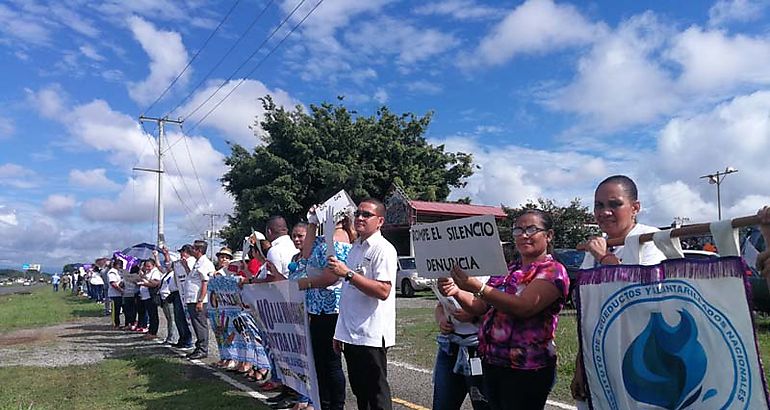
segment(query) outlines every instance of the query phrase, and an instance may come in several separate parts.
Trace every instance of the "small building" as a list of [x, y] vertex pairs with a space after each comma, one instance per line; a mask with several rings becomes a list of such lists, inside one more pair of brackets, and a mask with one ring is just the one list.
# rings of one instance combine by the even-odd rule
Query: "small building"
[[385, 199], [386, 211], [385, 222], [382, 228], [382, 233], [395, 247], [399, 255], [413, 255], [410, 238], [410, 229], [413, 225], [423, 223], [431, 223], [474, 216], [493, 215], [498, 222], [508, 217], [500, 206], [473, 205], [469, 204], [410, 200], [400, 187], [394, 185], [390, 193]]

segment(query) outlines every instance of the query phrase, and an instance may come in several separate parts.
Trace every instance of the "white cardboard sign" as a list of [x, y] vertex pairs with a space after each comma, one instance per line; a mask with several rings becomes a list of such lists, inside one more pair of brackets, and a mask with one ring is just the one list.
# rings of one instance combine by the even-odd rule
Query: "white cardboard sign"
[[449, 277], [452, 266], [457, 265], [471, 276], [495, 276], [508, 274], [497, 226], [493, 215], [486, 215], [428, 224], [420, 224], [412, 226], [410, 232], [415, 254], [416, 265], [420, 276], [427, 278]]
[[[332, 215], [346, 208], [356, 209], [356, 205], [345, 190], [341, 190], [318, 207], [316, 209], [316, 215], [319, 222], [319, 226], [323, 226], [324, 221], [327, 219], [327, 209], [331, 207]], [[308, 219], [310, 218], [310, 214], [308, 214]]]

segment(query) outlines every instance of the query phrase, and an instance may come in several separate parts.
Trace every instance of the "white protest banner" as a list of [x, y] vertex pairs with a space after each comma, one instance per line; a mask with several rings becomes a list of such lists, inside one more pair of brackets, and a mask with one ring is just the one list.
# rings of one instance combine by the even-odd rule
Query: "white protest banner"
[[327, 209], [325, 220], [323, 224], [324, 228], [324, 233], [325, 241], [327, 246], [326, 257], [335, 256], [334, 237], [335, 227], [336, 225], [334, 221], [334, 212], [333, 208], [329, 207]]
[[416, 265], [420, 276], [427, 278], [449, 277], [452, 266], [457, 265], [472, 276], [494, 276], [507, 274], [507, 268], [495, 219], [493, 215], [485, 215], [435, 223], [413, 225], [410, 232], [415, 254]]
[[[316, 208], [315, 212], [320, 226], [322, 226], [327, 217], [327, 209], [332, 208], [332, 215], [336, 215], [337, 213], [351, 207], [354, 211], [357, 207], [345, 190], [341, 190], [322, 204]], [[310, 214], [307, 214], [308, 220], [310, 219]]]
[[281, 281], [277, 282], [243, 286], [241, 293], [242, 301], [250, 308], [262, 336], [264, 344], [272, 358], [282, 383], [303, 395], [311, 398], [316, 406], [320, 406], [317, 378], [314, 363], [305, 304], [305, 294], [298, 289], [296, 282]]

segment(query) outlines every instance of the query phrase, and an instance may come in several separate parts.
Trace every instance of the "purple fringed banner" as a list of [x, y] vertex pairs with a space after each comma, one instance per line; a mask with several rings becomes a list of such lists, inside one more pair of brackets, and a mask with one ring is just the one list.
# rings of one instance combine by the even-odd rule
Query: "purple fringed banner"
[[748, 298], [745, 262], [736, 256], [705, 260], [670, 260], [654, 266], [623, 265], [605, 266], [579, 272], [577, 300], [580, 342], [592, 409], [622, 409], [653, 408], [676, 409], [694, 408], [768, 409], [768, 395], [758, 351]]

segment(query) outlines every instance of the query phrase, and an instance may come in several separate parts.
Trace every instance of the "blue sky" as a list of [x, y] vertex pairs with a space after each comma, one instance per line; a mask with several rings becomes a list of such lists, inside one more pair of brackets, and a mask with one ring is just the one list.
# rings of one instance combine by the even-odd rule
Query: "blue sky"
[[[0, 245], [0, 267], [36, 262], [51, 270], [67, 262], [89, 260], [136, 242], [154, 240], [155, 176], [133, 171], [131, 167], [154, 167], [155, 126], [138, 122], [138, 115], [185, 117], [183, 141], [179, 127], [167, 125], [167, 140], [175, 143], [165, 157], [166, 236], [172, 246], [191, 241], [209, 227], [204, 213], [230, 213], [233, 203], [219, 185], [230, 140], [252, 148], [258, 141], [249, 127], [262, 112], [258, 98], [270, 93], [279, 104], [307, 106], [344, 95], [347, 107], [369, 115], [383, 103], [396, 112], [435, 113], [427, 137], [434, 143], [473, 153], [480, 170], [452, 197], [471, 196], [475, 203], [517, 205], [543, 196], [563, 203], [578, 196], [589, 206], [595, 184], [610, 174], [623, 173], [635, 177], [640, 187], [644, 223], [667, 224], [675, 217], [689, 217], [693, 223], [716, 219], [716, 189], [697, 177], [731, 166], [740, 169], [722, 185], [722, 211], [728, 217], [754, 213], [761, 205], [769, 203], [770, 147], [770, 8], [767, 1], [649, 2], [483, 1], [326, 0], [270, 56], [265, 56], [318, 2], [307, 0], [291, 15], [300, 0], [182, 1], [54, 1], [8, 0], [0, 2], [0, 47], [4, 74], [0, 79]], [[159, 103], [151, 104], [197, 53], [194, 61]], [[241, 85], [207, 117], [201, 118], [237, 84]], [[258, 52], [258, 46], [275, 30], [275, 36]], [[203, 103], [221, 85], [222, 91]]]

